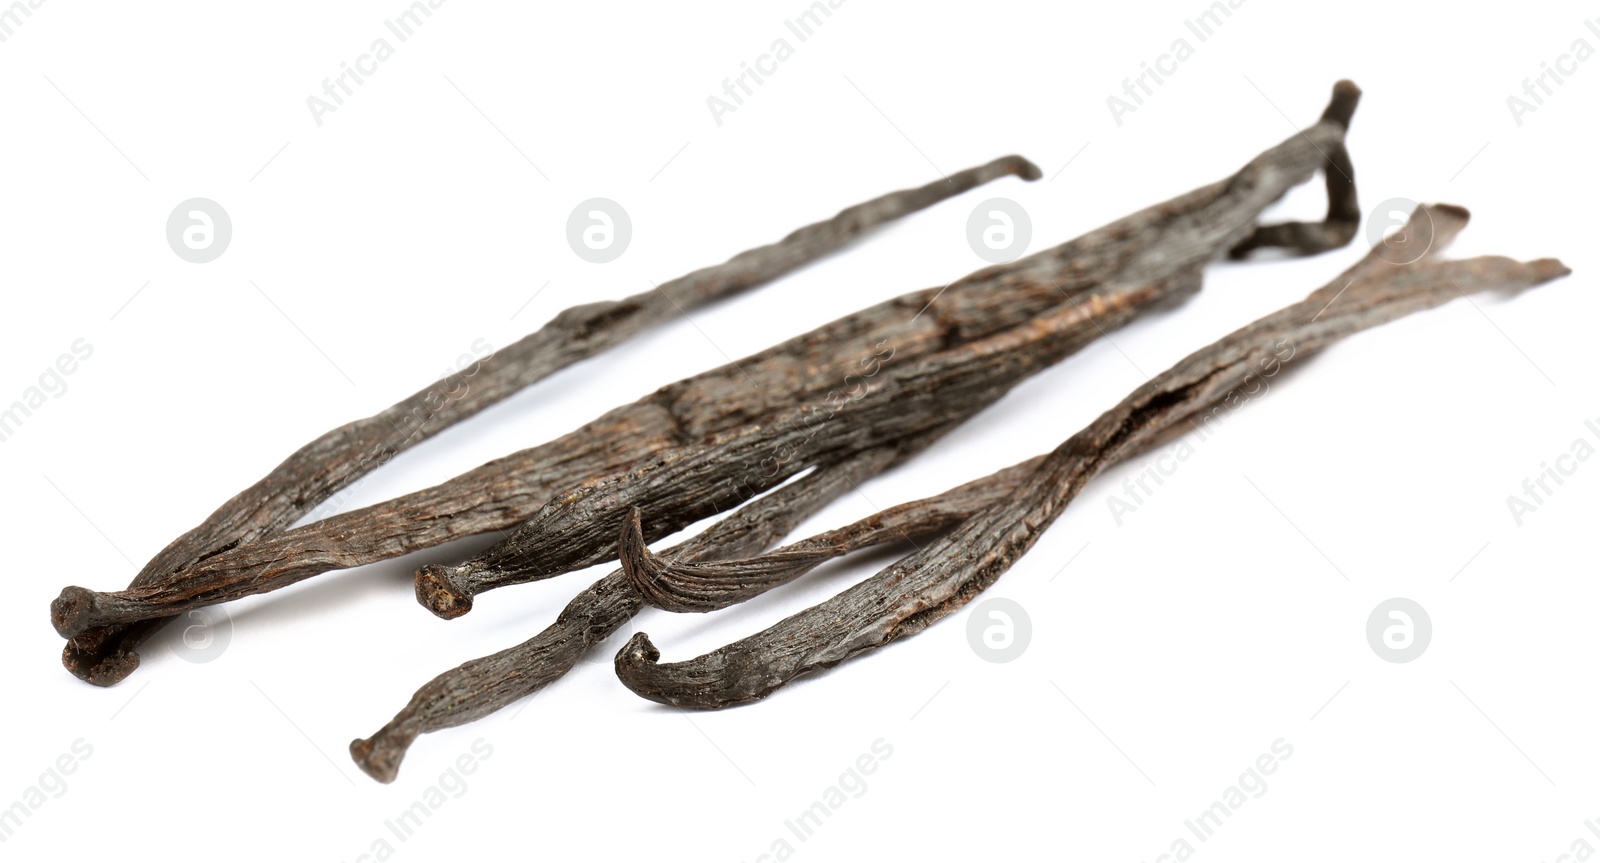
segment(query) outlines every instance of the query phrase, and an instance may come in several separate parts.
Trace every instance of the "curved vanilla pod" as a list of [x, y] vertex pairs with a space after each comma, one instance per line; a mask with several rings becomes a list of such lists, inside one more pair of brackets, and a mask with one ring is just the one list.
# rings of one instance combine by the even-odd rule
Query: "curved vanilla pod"
[[[1233, 176], [1121, 219], [1065, 244], [1005, 265], [990, 267], [944, 287], [914, 292], [846, 317], [740, 361], [669, 386], [551, 444], [513, 454], [434, 487], [223, 551], [174, 576], [110, 595], [69, 587], [53, 607], [53, 621], [62, 635], [84, 635], [67, 650], [111, 676], [126, 674], [129, 650], [85, 630], [116, 633], [115, 626], [280, 588], [326, 571], [376, 562], [467, 535], [506, 529], [538, 514], [545, 503], [562, 498], [571, 489], [573, 458], [611, 456], [610, 471], [648, 464], [673, 446], [762, 420], [799, 402], [818, 401], [879, 348], [890, 344], [894, 361], [904, 363], [1008, 328], [1026, 325], [1035, 315], [1071, 303], [1098, 313], [1096, 290], [1109, 282], [1149, 284], [1169, 282], [1267, 229], [1256, 226], [1257, 215], [1292, 187], [1337, 164], [1344, 151], [1343, 137], [1360, 91], [1341, 81], [1320, 121], [1253, 160]], [[1344, 229], [1279, 232], [1293, 250], [1310, 253], [1327, 247]], [[1337, 190], [1330, 180], [1329, 223], [1342, 226], [1354, 189]], [[418, 574], [419, 598], [448, 597], [448, 591], [431, 591], [425, 574]], [[459, 614], [460, 604], [442, 610]]]
[[[569, 672], [585, 654], [635, 616], [644, 606], [619, 570], [596, 581], [570, 601], [552, 625], [528, 641], [495, 654], [470, 661], [437, 676], [422, 687], [393, 719], [370, 737], [351, 742], [350, 754], [364, 772], [381, 782], [393, 782], [409, 746], [421, 735], [481, 719], [535, 692]], [[915, 439], [860, 453], [815, 471], [750, 502], [691, 539], [661, 554], [667, 560], [699, 560], [721, 555], [747, 555], [766, 549], [819, 509], [852, 488], [928, 446], [949, 429], [942, 429]]]
[[[722, 264], [703, 268], [622, 300], [598, 302], [567, 308], [536, 332], [370, 417], [333, 429], [295, 452], [268, 475], [218, 508], [206, 521], [177, 538], [147, 564], [129, 586], [135, 588], [180, 574], [209, 557], [280, 531], [353, 482], [405, 450], [562, 369], [607, 350], [647, 328], [674, 319], [688, 310], [759, 287], [847, 245], [862, 233], [1004, 176], [1038, 179], [1040, 170], [1021, 156], [1007, 156], [914, 189], [899, 190], [847, 208], [828, 219], [799, 228], [777, 242], [740, 253]], [[67, 668], [90, 683], [110, 686], [137, 667], [137, 647], [165, 621], [153, 621], [114, 631], [76, 632], [62, 658]]]
[[[642, 515], [637, 509], [625, 522], [619, 542], [619, 559], [624, 574], [644, 603], [673, 613], [705, 613], [736, 605], [802, 576], [827, 561], [887, 543], [903, 541], [915, 542], [938, 536], [1015, 491], [1016, 486], [1045, 459], [1042, 454], [936, 495], [893, 506], [849, 524], [753, 557], [731, 558], [675, 559], [649, 551], [642, 527]], [[1162, 440], [1152, 435], [1145, 446], [1152, 447]]]
[[646, 634], [636, 634], [617, 656], [614, 667], [623, 683], [646, 699], [687, 708], [711, 709], [757, 701], [805, 673], [830, 667], [920, 631], [966, 604], [1026, 553], [1072, 499], [1098, 472], [1199, 414], [1230, 402], [1255, 377], [1271, 373], [1287, 359], [1297, 360], [1354, 333], [1467, 294], [1492, 289], [1517, 290], [1545, 283], [1571, 272], [1557, 260], [1545, 259], [1524, 263], [1497, 256], [1440, 262], [1430, 256], [1466, 224], [1467, 213], [1459, 208], [1443, 205], [1418, 208], [1405, 229], [1428, 253], [1412, 264], [1396, 265], [1384, 260], [1381, 246], [1353, 268], [1298, 303], [1263, 318], [1194, 353], [1150, 381], [1053, 451], [1002, 499], [928, 545], [860, 583], [761, 632], [688, 661], [665, 664]]
[[619, 545], [621, 570], [645, 604], [667, 611], [704, 613], [733, 606], [799, 577], [826, 561], [881, 544], [906, 540], [913, 542], [945, 532], [1011, 493], [1016, 485], [1044, 459], [1039, 456], [942, 493], [888, 508], [855, 522], [753, 557], [693, 559], [654, 554], [647, 548], [638, 509], [625, 523]]

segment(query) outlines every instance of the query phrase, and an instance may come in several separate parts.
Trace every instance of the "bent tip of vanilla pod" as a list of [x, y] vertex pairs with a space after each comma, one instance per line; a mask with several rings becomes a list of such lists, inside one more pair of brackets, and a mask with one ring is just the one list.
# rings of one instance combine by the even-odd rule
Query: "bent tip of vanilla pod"
[[[1195, 415], [1225, 401], [1245, 382], [1263, 352], [1287, 339], [1315, 352], [1347, 336], [1482, 291], [1518, 292], [1567, 276], [1572, 270], [1554, 257], [1522, 261], [1497, 255], [1442, 261], [1437, 255], [1468, 222], [1468, 212], [1457, 205], [1419, 205], [1404, 225], [1404, 242], [1420, 244], [1399, 257], [1381, 243], [1343, 274], [1300, 301], [1268, 315], [1195, 352], [1144, 385], [1058, 447], [1005, 498], [969, 518], [934, 542], [831, 598], [788, 617], [766, 629], [689, 660], [662, 664], [660, 651], [645, 632], [636, 633], [613, 660], [620, 682], [645, 699], [688, 709], [720, 709], [762, 700], [790, 683], [912, 635], [965, 605], [1023, 556], [1064, 507], [1103, 469], [1140, 450]], [[751, 560], [723, 563], [730, 579], [751, 567]]]

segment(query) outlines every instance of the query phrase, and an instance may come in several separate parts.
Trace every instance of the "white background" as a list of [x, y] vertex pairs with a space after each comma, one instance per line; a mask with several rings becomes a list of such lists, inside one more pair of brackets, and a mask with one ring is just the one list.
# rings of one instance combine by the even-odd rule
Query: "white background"
[[[399, 860], [458, 852], [751, 861], [787, 837], [798, 860], [1053, 857], [1151, 862], [1185, 835], [1204, 859], [1557, 860], [1599, 815], [1592, 534], [1600, 465], [1589, 461], [1518, 527], [1505, 501], [1600, 419], [1595, 387], [1594, 118], [1600, 62], [1588, 61], [1519, 126], [1505, 101], [1582, 37], [1594, 4], [1555, 2], [1474, 10], [1451, 4], [1246, 2], [1203, 44], [1183, 27], [1205, 4], [844, 3], [742, 107], [715, 123], [705, 101], [780, 36], [803, 3], [445, 4], [339, 109], [315, 124], [305, 101], [379, 37], [404, 4], [49, 3], [0, 44], [8, 134], [0, 137], [5, 328], [0, 404], [16, 399], [79, 337], [95, 352], [0, 449], [11, 570], [0, 625], [8, 652], [0, 806], [11, 805], [80, 737], [94, 753], [0, 848], [12, 860], [120, 854], [139, 844], [242, 859], [356, 860], [385, 837]], [[106, 691], [63, 671], [46, 606], [64, 584], [117, 589], [160, 547], [321, 431], [380, 409], [443, 374], [476, 339], [506, 346], [569, 304], [628, 295], [876, 195], [1016, 151], [1041, 164], [1045, 181], [1004, 180], [915, 216], [765, 289], [673, 322], [539, 386], [403, 456], [362, 485], [353, 503], [375, 503], [558, 435], [610, 407], [873, 302], [979, 268], [964, 229], [975, 203], [1002, 194], [1028, 209], [1036, 250], [1221, 176], [1315, 119], [1341, 76], [1366, 91], [1349, 137], [1363, 209], [1393, 197], [1467, 205], [1475, 217], [1451, 253], [1562, 257], [1575, 274], [1513, 300], [1480, 296], [1356, 336], [1273, 384], [1119, 526], [1105, 503], [1146, 461], [1102, 476], [991, 591], [1027, 608], [1034, 637], [1020, 660], [991, 665], [968, 647], [965, 610], [918, 636], [740, 709], [689, 717], [634, 697], [600, 660], [493, 718], [419, 739], [393, 786], [371, 782], [346, 755], [438, 671], [533, 636], [596, 571], [487, 594], [469, 617], [444, 623], [414, 604], [411, 572], [483, 547], [476, 539], [232, 604], [231, 642], [215, 662], [182, 662], [164, 632], [133, 677]], [[1034, 379], [931, 451], [818, 514], [803, 535], [972, 478], [1052, 447], [1173, 360], [1327, 282], [1366, 250], [1364, 239], [1316, 259], [1216, 265], [1187, 306], [1144, 319]], [[697, 655], [824, 598], [893, 557], [837, 564], [740, 608], [706, 617], [646, 612], [636, 620], [674, 661]], [[585, 264], [565, 244], [568, 211], [594, 195], [621, 201], [633, 218], [633, 245], [613, 264]], [[195, 195], [220, 201], [234, 221], [232, 246], [208, 265], [180, 261], [163, 239], [168, 212]], [[1381, 661], [1364, 640], [1368, 612], [1392, 595], [1417, 599], [1432, 615], [1433, 644], [1409, 665]], [[1207, 843], [1183, 829], [1280, 737], [1294, 754]], [[784, 829], [880, 737], [894, 753], [808, 842]], [[384, 828], [481, 737], [493, 754], [408, 842]], [[1105, 99], [1183, 36], [1196, 50], [1142, 107], [1115, 123]], [[1297, 191], [1273, 216], [1319, 214], [1320, 181]]]

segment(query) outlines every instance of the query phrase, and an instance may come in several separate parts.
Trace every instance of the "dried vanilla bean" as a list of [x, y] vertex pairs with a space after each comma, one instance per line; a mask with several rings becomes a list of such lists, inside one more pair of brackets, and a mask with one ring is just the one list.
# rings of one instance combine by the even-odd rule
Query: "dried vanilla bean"
[[889, 508], [845, 526], [754, 557], [733, 558], [722, 555], [707, 559], [671, 558], [649, 552], [637, 509], [625, 523], [619, 546], [622, 573], [647, 605], [673, 612], [707, 612], [730, 607], [797, 578], [826, 561], [887, 542], [922, 539], [945, 532], [1008, 495], [1045, 457], [1039, 456], [942, 493]]
[[[808, 419], [812, 406], [797, 407], [767, 423], [746, 425], [703, 442], [660, 450], [637, 465], [578, 484], [558, 494], [502, 547], [539, 549], [528, 557], [487, 557], [484, 566], [426, 567], [418, 578], [418, 594], [437, 615], [451, 618], [468, 612], [476, 592], [559, 574], [614, 558], [621, 519], [631, 505], [650, 506], [657, 514], [647, 529], [652, 540], [737, 505], [751, 493], [770, 488], [807, 467], [887, 444], [968, 417], [1004, 394], [1011, 385], [1169, 297], [1197, 291], [1198, 275], [1186, 272], [1172, 282], [1150, 285], [1109, 285], [1030, 324], [935, 355], [916, 366], [884, 371], [882, 385], [839, 411], [821, 435]], [[76, 625], [101, 625], [109, 620], [169, 614], [278, 587], [257, 573], [243, 573], [241, 577], [207, 583], [192, 578], [115, 594], [86, 594], [74, 609]], [[743, 468], [770, 460], [774, 453], [784, 453], [782, 461], [765, 474]], [[275, 543], [269, 539], [241, 551], [259, 553]]]
[[[672, 437], [638, 425], [635, 432], [590, 426], [560, 440], [579, 447], [585, 441], [614, 439], [632, 446], [651, 445], [644, 455], [620, 469], [563, 491], [550, 481], [533, 486], [522, 472], [504, 470], [504, 459], [471, 472], [477, 483], [452, 483], [399, 499], [409, 505], [376, 514], [356, 530], [372, 531], [376, 521], [424, 520], [441, 530], [460, 530], [463, 521], [516, 508], [531, 497], [550, 498], [551, 521], [567, 542], [544, 557], [550, 575], [610, 558], [621, 521], [613, 520], [598, 528], [585, 522], [608, 513], [586, 508], [592, 501], [603, 505], [620, 493], [660, 504], [662, 495], [676, 492], [689, 508], [675, 508], [654, 528], [651, 539], [733, 506], [752, 492], [773, 486], [817, 461], [790, 459], [773, 475], [755, 476], [746, 487], [733, 488], [727, 469], [758, 461], [771, 450], [771, 437], [760, 423], [713, 435], [708, 442], [671, 447]], [[57, 629], [69, 635], [78, 629], [171, 614], [280, 587], [338, 566], [329, 564], [350, 547], [328, 542], [286, 561], [284, 551], [318, 524], [273, 536], [201, 563], [187, 577], [109, 594], [68, 588], [58, 600]], [[895, 425], [876, 429], [860, 423], [841, 424], [842, 433], [816, 437], [802, 420], [788, 423], [782, 439], [821, 457], [863, 450], [969, 415], [1002, 392], [988, 385], [970, 391], [967, 403], [937, 403], [924, 411], [895, 416]], [[1020, 327], [1001, 335], [1016, 342], [1016, 334], [1054, 336], [1054, 341], [1034, 337], [1035, 353], [1070, 339], [1080, 345], [1129, 314], [1128, 300], [1098, 300], [1057, 310], [1058, 329], [1038, 334]], [[431, 492], [473, 500], [476, 511], [440, 518], [431, 514], [446, 509], [433, 501], [411, 506], [409, 501]], [[962, 370], [953, 362], [960, 358], [1006, 367], [1014, 363], [958, 349], [931, 370], [949, 376]], [[436, 612], [455, 617], [470, 609], [471, 592], [455, 596], [435, 588]], [[1161, 286], [1142, 286], [1121, 294], [1147, 304]], [[330, 518], [331, 523], [349, 522], [366, 510]], [[578, 461], [584, 472], [595, 473], [594, 463]], [[1186, 281], [1180, 290], [1193, 291], [1193, 281]], [[1102, 311], [1098, 318], [1088, 311], [1090, 305]], [[548, 465], [540, 480], [553, 475]], [[807, 407], [789, 413], [803, 416]]]
[[[597, 581], [573, 598], [550, 627], [526, 642], [487, 657], [472, 660], [438, 676], [422, 687], [393, 719], [371, 737], [350, 743], [351, 756], [365, 772], [381, 782], [392, 782], [410, 745], [418, 736], [480, 719], [536, 692], [571, 670], [586, 652], [616, 632], [644, 606], [619, 570]], [[748, 503], [698, 535], [662, 553], [663, 560], [701, 560], [709, 556], [750, 554], [766, 549], [823, 506], [865, 480], [931, 444], [948, 429], [940, 429], [916, 439], [860, 453], [817, 470]]]
[[[833, 666], [902, 637], [913, 635], [966, 604], [1020, 558], [1094, 475], [1196, 415], [1230, 401], [1254, 377], [1275, 371], [1286, 357], [1299, 359], [1351, 334], [1467, 294], [1490, 289], [1517, 290], [1545, 283], [1571, 271], [1553, 258], [1524, 263], [1497, 256], [1444, 262], [1426, 257], [1406, 266], [1389, 264], [1376, 249], [1365, 260], [1302, 301], [1259, 320], [1180, 361], [1055, 449], [1009, 494], [942, 537], [864, 581], [761, 632], [686, 662], [660, 664], [660, 653], [644, 633], [636, 634], [618, 655], [614, 664], [622, 682], [644, 698], [681, 707], [712, 709], [760, 700], [800, 675]], [[1459, 208], [1444, 205], [1418, 209], [1404, 230], [1433, 255], [1466, 224], [1467, 213]]]
[[[827, 561], [890, 542], [923, 540], [947, 532], [983, 509], [1013, 493], [1017, 485], [1045, 459], [1042, 454], [936, 495], [893, 506], [844, 526], [750, 558], [713, 557], [693, 560], [673, 559], [650, 552], [642, 527], [642, 514], [637, 511], [625, 522], [619, 542], [619, 557], [622, 571], [647, 605], [675, 613], [706, 613], [738, 604], [798, 578]], [[1127, 453], [1152, 448], [1163, 441], [1161, 435], [1149, 435]]]
[[[675, 318], [685, 311], [762, 285], [836, 250], [864, 232], [1006, 175], [1037, 180], [1038, 168], [1019, 156], [1008, 156], [918, 188], [896, 191], [848, 208], [829, 219], [797, 229], [781, 241], [741, 253], [721, 264], [701, 269], [629, 298], [567, 308], [536, 332], [478, 362], [470, 372], [454, 374], [371, 417], [334, 429], [298, 450], [265, 477], [223, 505], [202, 523], [172, 542], [140, 571], [130, 589], [165, 581], [208, 558], [282, 530], [345, 487], [408, 448], [560, 370], [621, 343], [647, 327]], [[78, 631], [62, 656], [67, 668], [89, 682], [110, 686], [137, 667], [137, 647], [165, 621], [154, 620], [93, 632]], [[621, 461], [602, 461], [574, 466], [573, 479]]]
[[[804, 406], [702, 443], [666, 451], [640, 467], [585, 482], [556, 497], [512, 535], [464, 564], [423, 566], [415, 579], [418, 601], [440, 617], [453, 618], [469, 612], [475, 596], [487, 590], [546, 578], [616, 558], [616, 538], [633, 507], [645, 509], [644, 537], [651, 541], [732, 506], [752, 487], [759, 491], [820, 461], [879, 446], [975, 414], [1030, 375], [1054, 363], [1149, 308], [1198, 290], [1199, 272], [1190, 271], [1158, 284], [1105, 285], [1079, 303], [1065, 305], [1023, 326], [934, 355], [913, 366], [886, 370], [860, 400], [849, 403], [828, 418], [808, 423], [815, 406]], [[770, 473], [751, 473], [745, 465], [770, 465]]]
[[[876, 346], [893, 343], [897, 360], [913, 358], [1024, 322], [1042, 311], [1081, 299], [1092, 303], [1096, 288], [1115, 278], [1119, 283], [1148, 285], [1193, 271], [1219, 253], [1271, 230], [1302, 252], [1317, 251], [1355, 231], [1345, 214], [1352, 209], [1353, 189], [1330, 182], [1329, 226], [1321, 231], [1256, 228], [1255, 219], [1262, 210], [1344, 152], [1343, 136], [1359, 94], [1353, 85], [1341, 81], [1321, 121], [1261, 155], [1231, 177], [1124, 218], [1066, 244], [1004, 266], [991, 267], [941, 289], [926, 289], [865, 310], [740, 362], [676, 384], [610, 416], [612, 422], [642, 423], [632, 411], [658, 410], [668, 418], [668, 427], [646, 426], [681, 444], [740, 422], [755, 421], [805, 398], [818, 398]], [[518, 453], [430, 489], [270, 537], [209, 559], [176, 579], [112, 595], [71, 588], [58, 600], [54, 621], [62, 634], [174, 612], [282, 587], [323, 571], [369, 563], [463, 536], [511, 526], [532, 516], [566, 485], [552, 480], [540, 447]], [[578, 441], [594, 434], [588, 429], [573, 433]], [[649, 464], [656, 456], [648, 455], [634, 464]]]

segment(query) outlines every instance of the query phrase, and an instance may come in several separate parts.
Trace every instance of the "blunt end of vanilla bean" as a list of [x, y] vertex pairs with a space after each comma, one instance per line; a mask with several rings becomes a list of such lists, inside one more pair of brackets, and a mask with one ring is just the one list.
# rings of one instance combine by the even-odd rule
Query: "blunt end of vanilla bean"
[[82, 634], [92, 628], [100, 605], [98, 592], [78, 586], [67, 586], [51, 604], [51, 623], [62, 637], [70, 639]]
[[139, 667], [140, 657], [135, 650], [119, 643], [106, 648], [101, 647], [85, 648], [70, 640], [62, 651], [62, 665], [79, 679], [96, 686], [109, 687], [121, 682]]
[[614, 670], [620, 682], [637, 695], [648, 700], [684, 709], [712, 710], [752, 703], [760, 700], [787, 682], [792, 676], [752, 667], [744, 668], [743, 673], [730, 671], [723, 656], [716, 652], [682, 663], [660, 663], [660, 652], [645, 633], [639, 631], [628, 641], [615, 657]]
[[1396, 236], [1405, 238], [1406, 245], [1397, 248], [1398, 256], [1376, 249], [1344, 275], [1357, 279], [1376, 267], [1403, 267], [1438, 258], [1470, 222], [1471, 214], [1467, 208], [1449, 203], [1418, 204]]
[[945, 184], [955, 184], [961, 187], [970, 188], [1006, 176], [1015, 176], [1029, 182], [1039, 179], [1043, 176], [1040, 168], [1029, 160], [1019, 154], [1010, 154], [996, 159], [982, 166], [958, 172], [946, 178]]
[[626, 664], [629, 668], [656, 664], [659, 660], [661, 655], [659, 650], [653, 643], [647, 634], [643, 632], [636, 632], [619, 652], [616, 658], [616, 664], [619, 669]]
[[1534, 276], [1541, 283], [1571, 275], [1572, 270], [1561, 261], [1553, 258], [1542, 258], [1529, 262], [1528, 266], [1532, 269]]
[[1332, 97], [1322, 116], [1322, 120], [1334, 122], [1347, 129], [1363, 92], [1355, 83], [1347, 79], [1343, 79], [1334, 84]]
[[1469, 223], [1471, 218], [1470, 211], [1463, 206], [1445, 203], [1420, 205], [1410, 221], [1416, 224], [1419, 215], [1426, 219], [1426, 229], [1429, 233], [1427, 255], [1433, 256], [1442, 252]]
[[351, 757], [362, 771], [380, 783], [388, 784], [394, 782], [397, 777], [400, 765], [410, 745], [416, 738], [416, 734], [403, 734], [386, 727], [370, 738], [353, 740], [348, 747]]
[[1031, 182], [1043, 178], [1043, 172], [1038, 166], [1029, 160], [1019, 155], [1011, 155], [1003, 158], [1013, 166], [1012, 172], [1021, 179]]
[[636, 632], [618, 652], [614, 661], [614, 669], [620, 681], [631, 690], [642, 697], [655, 702], [672, 705], [677, 703], [667, 698], [659, 688], [651, 685], [652, 671], [657, 668], [661, 655], [659, 650], [645, 632]]
[[1524, 290], [1542, 285], [1570, 275], [1572, 270], [1559, 259], [1551, 258], [1541, 258], [1519, 264], [1525, 277], [1520, 284], [1505, 284], [1500, 293], [1510, 296], [1517, 294]]
[[441, 565], [429, 565], [421, 568], [416, 574], [414, 584], [417, 601], [440, 618], [453, 619], [467, 614], [473, 608], [473, 596], [456, 585], [451, 576], [462, 567], [448, 567]]

